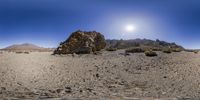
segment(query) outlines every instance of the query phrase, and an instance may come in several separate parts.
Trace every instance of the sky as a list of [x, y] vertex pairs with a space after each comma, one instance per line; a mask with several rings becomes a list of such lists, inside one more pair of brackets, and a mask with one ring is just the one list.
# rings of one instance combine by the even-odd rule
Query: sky
[[170, 42], [175, 42], [181, 45], [186, 48], [193, 49], [200, 48], [200, 0], [0, 0], [0, 49], [13, 44], [28, 43], [32, 43], [40, 46], [47, 47], [57, 47], [59, 43], [67, 39], [69, 35], [73, 32], [77, 30], [90, 31], [96, 31], [100, 32], [104, 35], [106, 39], [133, 39], [137, 38], [158, 39]]

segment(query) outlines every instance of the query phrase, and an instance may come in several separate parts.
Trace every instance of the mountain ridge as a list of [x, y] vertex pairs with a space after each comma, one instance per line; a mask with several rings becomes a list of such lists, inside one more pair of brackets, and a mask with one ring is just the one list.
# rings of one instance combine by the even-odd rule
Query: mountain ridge
[[23, 43], [21, 44], [14, 44], [4, 48], [1, 50], [12, 51], [52, 51], [52, 49], [51, 48], [47, 48], [41, 47], [31, 43]]
[[184, 49], [184, 47], [181, 47], [183, 46], [177, 44], [174, 42], [170, 43], [165, 41], [162, 41], [158, 39], [154, 40], [148, 39], [143, 39], [137, 38], [135, 39], [130, 39], [126, 40], [120, 39], [121, 40], [113, 39], [108, 39], [106, 40], [107, 46], [107, 48], [111, 48], [124, 49], [132, 47], [147, 46], [162, 48], [177, 48]]

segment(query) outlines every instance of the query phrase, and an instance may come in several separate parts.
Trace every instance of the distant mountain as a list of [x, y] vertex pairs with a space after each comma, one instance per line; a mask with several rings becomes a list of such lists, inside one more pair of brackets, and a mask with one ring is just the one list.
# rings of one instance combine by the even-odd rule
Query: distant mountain
[[143, 46], [144, 47], [146, 46], [158, 48], [177, 48], [184, 49], [182, 46], [178, 45], [175, 43], [170, 43], [163, 41], [161, 41], [157, 39], [158, 40], [143, 39], [136, 39], [124, 40], [120, 39], [122, 40], [106, 40], [107, 44], [107, 48], [112, 48], [123, 49], [133, 47], [139, 47]]
[[2, 50], [13, 51], [42, 51], [40, 52], [48, 51], [52, 51], [54, 50], [50, 48], [46, 48], [40, 47], [36, 45], [28, 43], [23, 43], [25, 44], [15, 44], [7, 47]]

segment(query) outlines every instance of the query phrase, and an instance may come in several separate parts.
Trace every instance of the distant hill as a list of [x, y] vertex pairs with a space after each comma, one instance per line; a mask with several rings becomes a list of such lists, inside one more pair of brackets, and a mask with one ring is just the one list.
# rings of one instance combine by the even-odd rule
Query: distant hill
[[147, 46], [147, 47], [162, 48], [177, 48], [184, 49], [182, 46], [178, 45], [175, 43], [170, 43], [163, 41], [161, 41], [157, 39], [158, 40], [143, 39], [136, 39], [124, 40], [120, 39], [122, 40], [106, 40], [107, 44], [107, 48], [112, 48], [123, 49], [133, 47], [143, 47]]
[[11, 51], [37, 51], [42, 52], [49, 51], [53, 51], [53, 49], [51, 48], [46, 48], [40, 47], [36, 45], [28, 43], [23, 43], [25, 44], [15, 44], [2, 49], [2, 50]]

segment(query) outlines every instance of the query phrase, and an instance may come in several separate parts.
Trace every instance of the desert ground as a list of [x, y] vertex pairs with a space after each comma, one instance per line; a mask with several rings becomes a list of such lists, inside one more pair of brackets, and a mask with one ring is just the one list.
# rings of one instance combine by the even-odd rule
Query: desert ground
[[158, 56], [154, 57], [148, 57], [143, 54], [145, 53], [136, 53], [128, 55], [124, 55], [124, 50], [112, 51], [114, 52], [104, 51], [97, 55], [91, 54], [78, 55], [74, 54], [62, 55], [51, 55], [53, 52], [32, 52], [28, 54], [19, 54], [12, 52], [1, 51], [0, 56], [0, 98], [5, 99], [12, 99], [19, 100], [23, 99], [58, 100], [69, 100], [73, 99], [90, 100], [139, 100], [152, 100], [156, 99], [167, 100], [192, 100], [200, 98], [200, 54], [195, 54], [191, 52], [175, 52], [168, 54], [157, 51]]

